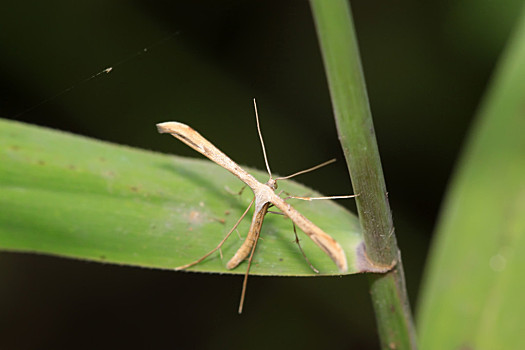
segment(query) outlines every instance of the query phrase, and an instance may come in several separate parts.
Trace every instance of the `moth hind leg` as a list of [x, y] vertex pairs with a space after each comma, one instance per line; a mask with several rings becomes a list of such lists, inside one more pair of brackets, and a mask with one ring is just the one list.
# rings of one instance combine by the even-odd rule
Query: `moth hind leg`
[[[300, 240], [297, 234], [295, 225], [292, 221], [293, 229], [295, 237], [294, 241], [298, 246], [305, 260], [309, 266], [312, 270], [313, 271], [318, 274], [319, 270], [315, 268], [306, 255], [300, 244]], [[284, 216], [287, 218], [285, 214], [281, 212], [269, 211], [267, 212], [270, 213]]]
[[246, 183], [245, 186], [244, 184], [238, 192], [237, 190], [237, 192], [231, 189], [227, 186], [224, 187], [225, 191], [232, 195], [240, 196], [242, 195], [244, 191], [247, 186]]
[[[242, 196], [243, 193], [247, 186], [245, 183], [238, 192], [237, 190], [237, 192], [231, 189], [227, 186], [224, 187], [225, 190], [230, 194], [236, 196]], [[241, 240], [245, 240], [244, 239], [241, 235], [238, 230], [235, 230], [239, 239]], [[221, 257], [222, 259], [222, 256]]]
[[295, 242], [298, 246], [305, 260], [308, 264], [311, 269], [317, 274], [319, 273], [319, 270], [314, 267], [310, 261], [302, 248], [300, 244], [300, 241], [296, 231], [296, 227], [294, 223], [292, 221], [293, 227], [293, 229], [295, 237]]
[[212, 254], [218, 250], [220, 251], [221, 259], [222, 257], [222, 251], [220, 250], [223, 245], [232, 233], [238, 226], [242, 220], [246, 215], [253, 204], [254, 203], [254, 199], [253, 199], [248, 207], [236, 223], [232, 228], [220, 242], [217, 246], [200, 258], [190, 263], [176, 267], [175, 270], [177, 271], [186, 269], [190, 267], [194, 266], [203, 261]]

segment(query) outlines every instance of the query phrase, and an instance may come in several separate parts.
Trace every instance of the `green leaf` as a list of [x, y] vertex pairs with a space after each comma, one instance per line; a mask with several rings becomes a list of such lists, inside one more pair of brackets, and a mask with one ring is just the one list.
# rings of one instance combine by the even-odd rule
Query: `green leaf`
[[[235, 223], [247, 207], [253, 196], [247, 188], [241, 196], [229, 193], [239, 191], [243, 185], [236, 177], [212, 162], [166, 155], [98, 141], [66, 133], [0, 119], [0, 250], [34, 252], [111, 263], [169, 269], [191, 262], [214, 248]], [[295, 243], [291, 220], [283, 216], [267, 214], [250, 273], [261, 275], [313, 275]], [[358, 272], [356, 253], [363, 245], [356, 216], [332, 201], [307, 201], [289, 200], [297, 209], [338, 241], [347, 253], [350, 274]], [[244, 264], [232, 271], [226, 270], [225, 264], [242, 243], [234, 232], [222, 249], [223, 260], [218, 252], [194, 267], [193, 271], [229, 273], [244, 273]], [[340, 274], [335, 265], [313, 242], [298, 230], [302, 247], [310, 260], [324, 275]], [[281, 181], [278, 188], [297, 195], [319, 195], [314, 191], [291, 181]], [[244, 238], [248, 230], [250, 218], [245, 218], [237, 230]], [[249, 169], [261, 181], [266, 181], [267, 174]], [[173, 138], [173, 151], [186, 146]], [[156, 132], [155, 126], [151, 125], [151, 133]]]
[[525, 36], [525, 13], [522, 13], [520, 26], [501, 61], [500, 66], [479, 114], [478, 119], [443, 208], [430, 261], [419, 312], [421, 349], [525, 349], [524, 327], [525, 301], [525, 282], [523, 275], [525, 264]]

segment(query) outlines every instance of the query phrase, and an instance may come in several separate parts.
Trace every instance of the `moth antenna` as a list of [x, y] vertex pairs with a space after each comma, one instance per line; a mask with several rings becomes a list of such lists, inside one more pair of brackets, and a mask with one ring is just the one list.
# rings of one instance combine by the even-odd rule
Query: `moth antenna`
[[256, 118], [257, 127], [259, 136], [261, 143], [263, 153], [266, 166], [266, 167], [271, 180], [272, 176], [271, 172], [267, 158], [265, 147], [261, 131], [260, 126], [256, 101], [255, 97], [253, 100]]
[[305, 173], [310, 172], [330, 164], [336, 161], [336, 159], [334, 158], [332, 159], [327, 161], [310, 168], [297, 172], [287, 176], [281, 177], [276, 178], [275, 180], [282, 180], [291, 178]]

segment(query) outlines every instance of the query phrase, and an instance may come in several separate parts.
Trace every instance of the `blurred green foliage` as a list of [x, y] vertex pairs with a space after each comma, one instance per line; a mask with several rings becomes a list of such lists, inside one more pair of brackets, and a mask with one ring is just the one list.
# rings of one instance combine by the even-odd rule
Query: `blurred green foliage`
[[525, 8], [519, 24], [501, 60], [479, 112], [452, 183], [442, 210], [425, 276], [419, 315], [422, 349], [437, 349], [471, 348], [480, 349], [519, 349], [525, 347], [525, 341], [522, 335], [525, 311], [523, 296], [525, 292], [525, 283], [520, 276], [525, 265], [525, 142], [523, 134], [525, 126]]

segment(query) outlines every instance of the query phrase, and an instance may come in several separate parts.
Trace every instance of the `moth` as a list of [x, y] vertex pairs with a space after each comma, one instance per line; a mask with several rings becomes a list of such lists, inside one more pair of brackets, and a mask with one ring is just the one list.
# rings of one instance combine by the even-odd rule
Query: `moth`
[[[179, 122], [165, 122], [157, 124], [158, 133], [168, 133], [230, 172], [251, 188], [254, 194], [254, 199], [239, 220], [217, 247], [201, 258], [191, 263], [175, 268], [180, 270], [190, 267], [200, 262], [220, 248], [254, 204], [255, 208], [248, 234], [242, 245], [226, 265], [229, 270], [236, 267], [249, 256], [249, 261], [243, 284], [239, 313], [242, 311], [247, 283], [247, 278], [263, 222], [270, 206], [275, 206], [297, 226], [312, 239], [314, 243], [326, 253], [337, 266], [341, 273], [347, 272], [348, 268], [345, 252], [338, 242], [301, 214], [275, 192], [277, 188], [277, 181], [286, 179], [318, 168], [332, 162], [332, 160], [306, 170], [284, 177], [273, 178], [268, 162], [261, 132], [255, 99], [254, 99], [257, 127], [263, 151], [266, 166], [270, 179], [265, 183], [261, 183], [191, 127]], [[318, 197], [287, 197], [308, 200], [334, 198], [347, 198], [356, 197], [354, 195], [346, 196]]]

